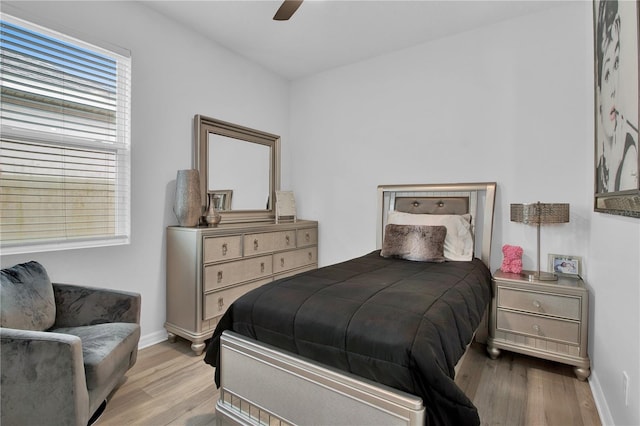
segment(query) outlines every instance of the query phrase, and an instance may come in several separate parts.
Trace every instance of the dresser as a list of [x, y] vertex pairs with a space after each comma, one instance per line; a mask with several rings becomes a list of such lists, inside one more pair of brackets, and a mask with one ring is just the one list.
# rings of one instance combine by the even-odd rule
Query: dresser
[[493, 278], [493, 296], [491, 307], [489, 337], [487, 343], [487, 351], [493, 360], [500, 355], [502, 349], [572, 365], [578, 379], [585, 380], [590, 374], [590, 361], [587, 354], [588, 314], [589, 295], [583, 280], [571, 277], [559, 277], [557, 281], [531, 281], [519, 274], [507, 273], [497, 270]]
[[167, 228], [166, 251], [166, 320], [165, 325], [170, 341], [175, 341], [177, 335], [192, 342], [191, 349], [198, 355], [204, 351], [206, 339], [210, 338], [221, 316], [233, 301], [250, 290], [277, 279], [317, 268], [318, 226], [316, 221], [299, 220], [294, 223], [276, 223], [265, 222], [230, 224], [221, 224], [216, 227], [184, 227], [172, 226]]

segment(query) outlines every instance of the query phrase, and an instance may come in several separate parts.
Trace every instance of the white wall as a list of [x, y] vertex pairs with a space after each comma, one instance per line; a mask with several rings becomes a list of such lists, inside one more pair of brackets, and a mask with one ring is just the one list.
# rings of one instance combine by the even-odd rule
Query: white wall
[[[293, 82], [291, 95], [292, 181], [300, 217], [320, 220], [320, 263], [325, 266], [375, 249], [376, 189], [378, 184], [492, 181], [498, 182], [492, 267], [498, 268], [502, 258], [500, 247], [506, 243], [524, 246], [524, 268], [536, 268], [536, 228], [509, 222], [509, 204], [524, 202], [568, 202], [571, 206], [571, 223], [543, 227], [541, 239], [542, 269], [546, 269], [548, 252], [583, 256], [585, 277], [591, 291], [591, 324], [589, 348], [593, 369], [592, 383], [605, 424], [640, 424], [638, 349], [640, 322], [638, 318], [640, 221], [592, 212], [593, 176], [593, 63], [591, 2], [572, 2], [546, 11], [333, 70]], [[626, 408], [621, 401], [623, 368], [631, 378], [630, 406]]]
[[[321, 230], [321, 263], [326, 264], [373, 250], [375, 241], [376, 186], [380, 184], [481, 181], [498, 181], [496, 245], [493, 254], [493, 265], [499, 266], [503, 242], [525, 246], [525, 267], [535, 268], [535, 227], [509, 223], [509, 203], [544, 201], [571, 203], [571, 223], [544, 228], [541, 238], [544, 268], [548, 252], [583, 255], [587, 245], [591, 202], [585, 193], [585, 176], [591, 171], [592, 147], [590, 79], [586, 77], [591, 68], [584, 31], [585, 10], [576, 4], [572, 11], [557, 9], [408, 49], [297, 81], [292, 88], [291, 127], [294, 186], [303, 216], [320, 219]], [[578, 31], [566, 31], [567, 21], [579, 24]]]
[[[166, 337], [163, 327], [165, 319], [165, 226], [178, 224], [172, 209], [177, 169], [192, 168], [193, 137], [192, 132], [194, 114], [200, 114], [281, 135], [283, 153], [287, 155], [289, 85], [287, 81], [179, 25], [137, 2], [4, 2], [1, 11], [44, 24], [52, 28], [103, 41], [129, 49], [132, 53], [132, 243], [127, 246], [9, 256], [1, 256], [2, 267], [33, 259], [44, 264], [53, 282], [65, 282], [135, 291], [142, 294], [142, 346]], [[287, 182], [285, 172], [282, 184]]]
[[[593, 379], [601, 390], [601, 398], [606, 399], [610, 415], [617, 425], [640, 425], [640, 241], [640, 220], [601, 214], [593, 214], [590, 230], [590, 261], [587, 271], [589, 283], [591, 287], [591, 313], [592, 327], [590, 331], [590, 353], [592, 357], [592, 367], [595, 372]], [[629, 406], [625, 406], [624, 401], [622, 378], [622, 371], [627, 372], [630, 379]]]

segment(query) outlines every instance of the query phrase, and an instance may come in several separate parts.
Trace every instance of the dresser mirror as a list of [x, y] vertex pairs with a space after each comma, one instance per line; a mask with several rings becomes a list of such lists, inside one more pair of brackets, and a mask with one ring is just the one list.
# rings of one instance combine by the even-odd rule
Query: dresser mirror
[[208, 206], [208, 194], [213, 193], [217, 201], [221, 195], [226, 200], [218, 205], [223, 222], [267, 221], [274, 219], [274, 209], [275, 191], [280, 189], [280, 137], [275, 135], [207, 117], [196, 115], [194, 119], [195, 151], [195, 163], [200, 175], [200, 187], [203, 210]]

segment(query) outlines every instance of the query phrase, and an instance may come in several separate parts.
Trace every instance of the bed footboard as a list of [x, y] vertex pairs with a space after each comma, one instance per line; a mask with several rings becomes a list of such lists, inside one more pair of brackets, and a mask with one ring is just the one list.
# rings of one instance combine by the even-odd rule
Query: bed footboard
[[221, 378], [220, 395], [216, 407], [218, 415], [233, 423], [254, 425], [319, 424], [346, 425], [360, 424], [375, 425], [423, 425], [425, 412], [421, 398], [336, 370], [325, 367], [313, 362], [287, 355], [267, 345], [258, 343], [226, 330], [221, 337]]

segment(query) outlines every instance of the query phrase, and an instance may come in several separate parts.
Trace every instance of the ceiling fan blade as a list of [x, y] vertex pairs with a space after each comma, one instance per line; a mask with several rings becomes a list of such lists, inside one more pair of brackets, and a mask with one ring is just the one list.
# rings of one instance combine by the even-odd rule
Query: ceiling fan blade
[[279, 21], [289, 20], [291, 17], [301, 5], [303, 0], [284, 0], [282, 4], [272, 19]]

